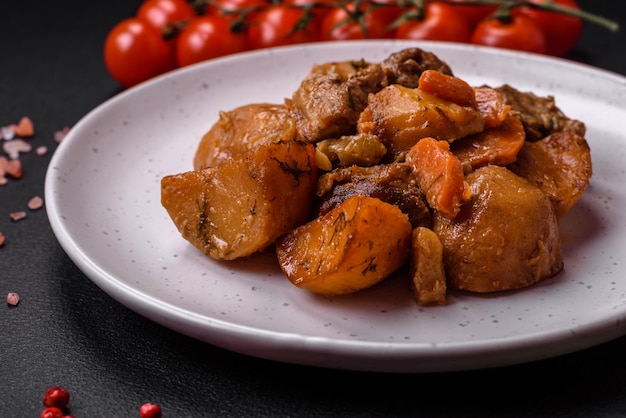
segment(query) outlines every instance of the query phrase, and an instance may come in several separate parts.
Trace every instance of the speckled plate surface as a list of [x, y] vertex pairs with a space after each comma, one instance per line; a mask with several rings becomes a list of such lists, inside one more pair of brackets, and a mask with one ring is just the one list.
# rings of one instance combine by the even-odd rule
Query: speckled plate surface
[[289, 284], [270, 255], [260, 255], [244, 261], [222, 263], [211, 260], [182, 239], [160, 203], [160, 179], [166, 175], [189, 170], [198, 141], [216, 119], [218, 112], [251, 102], [278, 102], [290, 95], [314, 63], [343, 59], [379, 60], [404, 47], [415, 44], [386, 41], [321, 44], [255, 52], [217, 60], [173, 72], [122, 93], [93, 110], [74, 127], [54, 155], [47, 174], [45, 194], [51, 225], [62, 247], [84, 273], [113, 298], [157, 323], [211, 344], [253, 356], [308, 365], [369, 371], [404, 372], [435, 372], [494, 367], [542, 359], [589, 347], [626, 334], [626, 169], [626, 141], [623, 125], [626, 115], [626, 79], [610, 73], [556, 59], [462, 45], [431, 43], [417, 44], [447, 60], [457, 75], [474, 84], [508, 84], [543, 95], [554, 95], [565, 114], [586, 121], [594, 165], [593, 179], [581, 201], [561, 222], [566, 269], [559, 276], [528, 289], [494, 295], [451, 295], [446, 306], [420, 309], [412, 299], [403, 275], [394, 276], [379, 286], [353, 296], [329, 299], [316, 297]]

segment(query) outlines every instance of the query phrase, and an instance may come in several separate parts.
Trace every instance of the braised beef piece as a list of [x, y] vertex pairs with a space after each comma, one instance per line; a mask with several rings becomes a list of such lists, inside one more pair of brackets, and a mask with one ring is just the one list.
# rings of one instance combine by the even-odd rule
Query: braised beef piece
[[407, 48], [392, 54], [386, 59], [382, 61], [381, 66], [386, 77], [388, 85], [397, 84], [411, 88], [417, 88], [419, 79], [423, 71], [431, 69], [441, 72], [448, 75], [453, 75], [451, 68], [446, 63], [442, 61], [433, 53], [417, 48]]
[[355, 133], [355, 126], [360, 114], [367, 104], [368, 95], [381, 89], [385, 83], [385, 77], [380, 66], [367, 63], [363, 61], [346, 61], [344, 62], [333, 62], [314, 66], [287, 103], [296, 122], [296, 129], [301, 140], [308, 142], [316, 142], [321, 140]]
[[408, 216], [413, 228], [420, 226], [432, 227], [432, 216], [422, 192], [416, 183], [411, 168], [405, 163], [393, 163], [392, 164], [363, 167], [354, 166], [337, 169], [327, 173], [320, 177], [316, 196], [316, 210], [313, 216], [318, 216], [328, 212], [347, 199], [355, 195], [360, 195], [378, 198], [388, 203], [396, 205]]
[[569, 118], [556, 106], [554, 97], [550, 96], [542, 97], [530, 92], [522, 92], [506, 84], [496, 88], [502, 95], [506, 103], [510, 105], [513, 113], [520, 118], [524, 126], [526, 133], [526, 140], [533, 142], [541, 139], [553, 133], [563, 131], [570, 131], [582, 137], [585, 136], [586, 128], [583, 122]]

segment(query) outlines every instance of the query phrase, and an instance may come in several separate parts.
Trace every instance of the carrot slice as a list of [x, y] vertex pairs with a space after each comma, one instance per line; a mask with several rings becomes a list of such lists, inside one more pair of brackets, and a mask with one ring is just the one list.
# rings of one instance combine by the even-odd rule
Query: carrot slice
[[485, 122], [485, 128], [489, 128], [498, 126], [505, 120], [509, 113], [510, 109], [510, 105], [507, 105], [502, 95], [495, 89], [488, 87], [475, 87], [474, 89], [477, 108]]
[[471, 191], [464, 177], [462, 162], [450, 152], [450, 144], [446, 141], [439, 141], [431, 137], [426, 137], [417, 142], [409, 151], [406, 156], [406, 161], [410, 164], [420, 186], [430, 206], [449, 218], [454, 218], [460, 210], [460, 206], [471, 197]]
[[444, 100], [463, 106], [475, 108], [477, 104], [474, 89], [468, 83], [461, 79], [456, 77], [444, 74], [434, 70], [425, 70], [421, 75], [418, 82], [420, 89], [425, 92], [436, 96]]
[[518, 154], [525, 142], [525, 133], [524, 128], [520, 120], [516, 117], [512, 115], [508, 115], [502, 123], [497, 127], [489, 129], [477, 134], [468, 136], [452, 143], [450, 147], [451, 151], [464, 165], [468, 165], [475, 169], [489, 164], [505, 166], [515, 162]]

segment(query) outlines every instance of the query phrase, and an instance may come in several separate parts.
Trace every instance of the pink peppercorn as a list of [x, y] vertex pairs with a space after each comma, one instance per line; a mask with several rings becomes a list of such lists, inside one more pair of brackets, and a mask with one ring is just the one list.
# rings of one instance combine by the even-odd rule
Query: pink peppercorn
[[68, 407], [70, 399], [70, 393], [65, 389], [60, 387], [54, 386], [48, 389], [45, 393], [43, 398], [43, 402], [44, 406], [49, 407], [55, 407], [60, 409], [64, 409]]
[[143, 418], [162, 418], [162, 411], [159, 405], [154, 404], [150, 403], [146, 403], [140, 407], [140, 417]]
[[40, 413], [40, 418], [64, 418], [64, 415], [62, 410], [56, 407], [47, 407]]

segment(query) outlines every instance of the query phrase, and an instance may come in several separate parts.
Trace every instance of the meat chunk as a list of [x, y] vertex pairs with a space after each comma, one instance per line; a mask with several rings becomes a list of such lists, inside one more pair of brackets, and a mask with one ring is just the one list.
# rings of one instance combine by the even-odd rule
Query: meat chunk
[[370, 63], [363, 60], [332, 62], [314, 66], [287, 102], [295, 119], [299, 138], [307, 142], [315, 142], [325, 139], [354, 134], [359, 115], [367, 105], [368, 95], [377, 92], [384, 87], [391, 84], [399, 84], [408, 87], [417, 87], [419, 78], [424, 70], [431, 69], [452, 75], [451, 68], [434, 54], [417, 48], [409, 48], [392, 54], [380, 63]]
[[504, 167], [488, 165], [469, 174], [466, 178], [472, 189], [474, 197], [462, 207], [458, 215], [453, 220], [435, 212], [433, 229], [442, 241], [444, 265], [449, 288], [480, 292], [490, 292], [527, 287], [539, 281], [553, 276], [562, 270], [563, 263], [558, 226], [554, 208], [548, 197], [535, 186]]
[[202, 138], [195, 153], [193, 164], [195, 170], [217, 166], [239, 155], [243, 154], [255, 146], [290, 140], [295, 136], [295, 126], [285, 106], [280, 104], [260, 103], [243, 105], [230, 111], [220, 112], [218, 120]]
[[570, 131], [584, 137], [586, 130], [584, 123], [580, 121], [567, 117], [556, 105], [554, 97], [550, 96], [546, 97], [542, 97], [530, 92], [522, 92], [506, 84], [496, 88], [502, 95], [506, 103], [510, 105], [512, 113], [516, 115], [521, 121], [525, 127], [527, 141], [536, 141], [552, 133], [560, 131]]
[[381, 66], [387, 80], [388, 85], [395, 84], [399, 84], [406, 87], [415, 88], [419, 86], [419, 79], [422, 73], [428, 69], [438, 71], [447, 75], [453, 75], [450, 67], [433, 53], [417, 48], [408, 48], [391, 54], [389, 57], [382, 61]]
[[422, 306], [433, 305], [437, 304], [442, 305], [446, 303], [446, 293], [447, 289], [446, 280], [443, 264], [443, 246], [439, 238], [432, 230], [422, 227], [418, 227], [413, 230], [410, 258], [410, 271], [411, 279], [410, 286], [413, 294], [418, 304]]
[[359, 115], [366, 106], [368, 95], [379, 90], [385, 85], [385, 77], [380, 65], [373, 65], [363, 61], [345, 61], [328, 63], [314, 66], [312, 70], [305, 78], [287, 103], [296, 122], [297, 131], [300, 139], [307, 142], [315, 142], [328, 138], [332, 138], [355, 133], [355, 126]]
[[509, 166], [511, 170], [520, 176], [525, 178], [542, 190], [551, 200], [555, 208], [556, 214], [560, 218], [574, 206], [588, 186], [592, 172], [592, 165], [590, 149], [586, 140], [572, 131], [563, 131], [552, 134], [541, 140], [534, 142], [526, 142], [517, 156], [517, 161]]
[[402, 163], [395, 163], [387, 165], [378, 165], [370, 167], [360, 167], [354, 166], [334, 170], [321, 176], [319, 180], [316, 194], [317, 198], [317, 214], [324, 214], [354, 195], [360, 195], [377, 198], [385, 202], [398, 206], [403, 213], [407, 214], [413, 228], [420, 226], [430, 227], [432, 223], [432, 217], [423, 194], [417, 185], [409, 165]]

